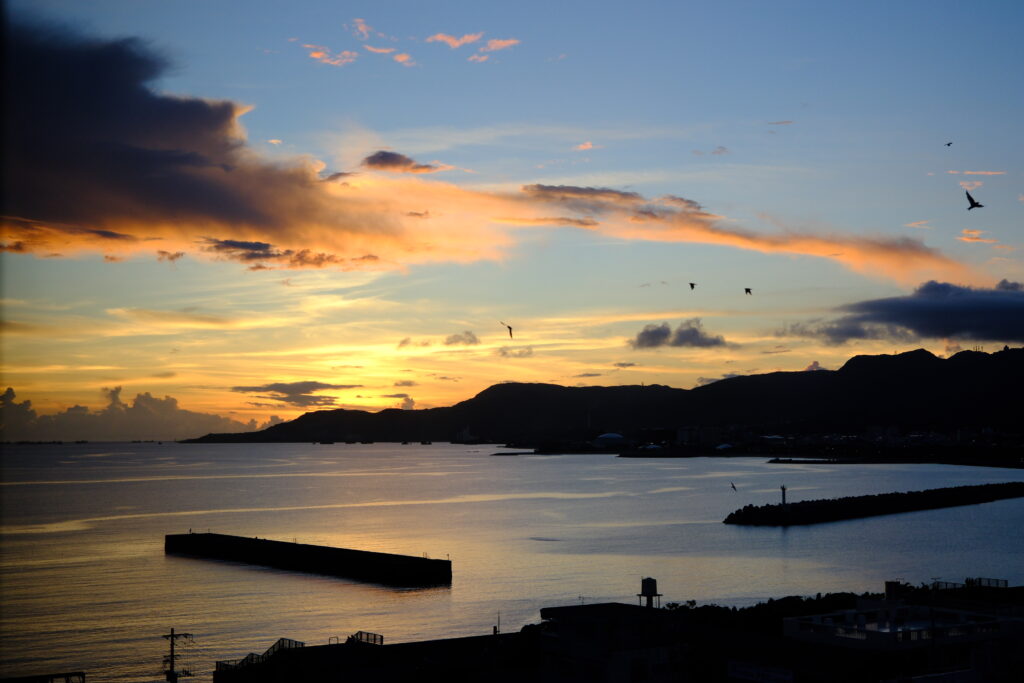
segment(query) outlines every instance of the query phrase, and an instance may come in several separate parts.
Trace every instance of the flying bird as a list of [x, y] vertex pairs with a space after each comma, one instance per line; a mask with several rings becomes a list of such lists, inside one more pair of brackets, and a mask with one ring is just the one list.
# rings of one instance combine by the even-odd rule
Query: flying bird
[[697, 283], [691, 282], [689, 284], [691, 290], [694, 290]]
[[974, 208], [981, 208], [984, 206], [976, 201], [971, 195], [969, 191], [965, 191], [968, 200], [970, 204], [967, 210], [970, 210]]
[[950, 146], [954, 143], [950, 142], [947, 142], [946, 144], [945, 142], [945, 146], [949, 147]]
[[511, 340], [513, 337], [513, 331], [511, 326], [499, 320], [500, 324], [501, 324], [508, 328], [509, 335]]
[[744, 288], [744, 291], [746, 295], [752, 295], [752, 289], [750, 288]]
[[734, 483], [732, 482], [730, 482], [730, 484], [733, 490], [736, 491], [738, 491], [737, 490]]

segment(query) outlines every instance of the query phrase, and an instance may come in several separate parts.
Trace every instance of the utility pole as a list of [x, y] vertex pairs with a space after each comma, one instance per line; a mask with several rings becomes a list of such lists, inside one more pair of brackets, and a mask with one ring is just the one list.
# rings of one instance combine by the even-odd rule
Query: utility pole
[[182, 638], [188, 639], [188, 643], [192, 641], [192, 634], [188, 633], [175, 633], [174, 628], [171, 628], [170, 633], [161, 636], [169, 640], [169, 655], [165, 656], [164, 660], [165, 672], [165, 678], [168, 683], [177, 683], [180, 677], [189, 677], [193, 676], [192, 672], [186, 669], [179, 671], [176, 668], [176, 660], [182, 656], [175, 653], [175, 644], [177, 639]]
[[780, 487], [782, 495], [782, 505], [785, 506], [786, 504], [786, 491], [787, 489], [785, 485], [780, 486]]

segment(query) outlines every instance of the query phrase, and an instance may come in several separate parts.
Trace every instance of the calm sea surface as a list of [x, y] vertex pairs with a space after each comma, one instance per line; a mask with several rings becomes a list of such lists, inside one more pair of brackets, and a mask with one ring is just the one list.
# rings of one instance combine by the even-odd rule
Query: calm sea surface
[[[58, 446], [7, 446], [0, 460], [0, 677], [85, 669], [89, 681], [158, 681], [170, 627], [195, 635], [187, 654], [198, 681], [209, 681], [214, 661], [263, 651], [282, 635], [317, 645], [362, 629], [383, 634], [388, 642], [489, 633], [499, 619], [504, 632], [538, 621], [540, 607], [603, 601], [634, 601], [643, 576], [655, 577], [665, 600], [749, 604], [764, 598], [821, 592], [881, 590], [883, 580], [898, 578], [914, 583], [985, 575], [1024, 584], [1024, 499], [787, 529], [735, 527], [720, 523], [727, 513], [748, 503], [777, 502], [781, 483], [793, 500], [1021, 480], [1023, 471], [931, 465], [770, 465], [762, 458], [640, 460], [601, 455], [491, 457], [500, 447], [448, 445], [287, 445], [71, 444]], [[163, 536], [189, 529], [452, 559], [454, 578], [451, 588], [400, 590], [345, 580], [221, 562], [164, 556]]]

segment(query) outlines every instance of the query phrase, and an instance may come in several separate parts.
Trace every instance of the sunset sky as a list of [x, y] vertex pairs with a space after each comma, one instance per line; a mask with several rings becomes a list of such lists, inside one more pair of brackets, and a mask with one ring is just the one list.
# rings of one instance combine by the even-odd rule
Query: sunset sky
[[[148, 427], [133, 438], [165, 438], [238, 426], [200, 413], [258, 425], [323, 409], [448, 406], [502, 381], [592, 385], [656, 383], [687, 388], [736, 374], [838, 367], [851, 355], [927, 348], [935, 354], [1024, 343], [1024, 86], [1024, 3], [1016, 2], [416, 2], [203, 2], [14, 0], [7, 2], [2, 289], [4, 408], [54, 427], [86, 416], [146, 414], [178, 427]], [[969, 212], [965, 188], [984, 206]]]

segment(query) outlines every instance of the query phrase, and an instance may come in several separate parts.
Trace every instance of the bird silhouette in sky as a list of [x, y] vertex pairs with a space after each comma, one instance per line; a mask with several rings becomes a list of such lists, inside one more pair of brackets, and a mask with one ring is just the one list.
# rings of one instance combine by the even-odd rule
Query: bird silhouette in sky
[[976, 208], [981, 208], [984, 206], [976, 201], [971, 195], [969, 191], [964, 191], [966, 192], [966, 196], [970, 204], [967, 210], [970, 210]]
[[697, 283], [691, 282], [689, 284], [691, 290], [694, 290]]
[[733, 482], [730, 482], [730, 484], [733, 490], [736, 491], [738, 490]]
[[502, 321], [499, 321], [500, 323], [501, 324], [508, 328], [509, 335], [511, 340], [513, 337], [513, 331], [511, 326], [507, 324]]
[[954, 143], [950, 142], [947, 142], [946, 144], [945, 142], [945, 146], [949, 147], [950, 146]]
[[752, 295], [752, 289], [750, 288], [744, 288], [744, 291], [746, 295]]

